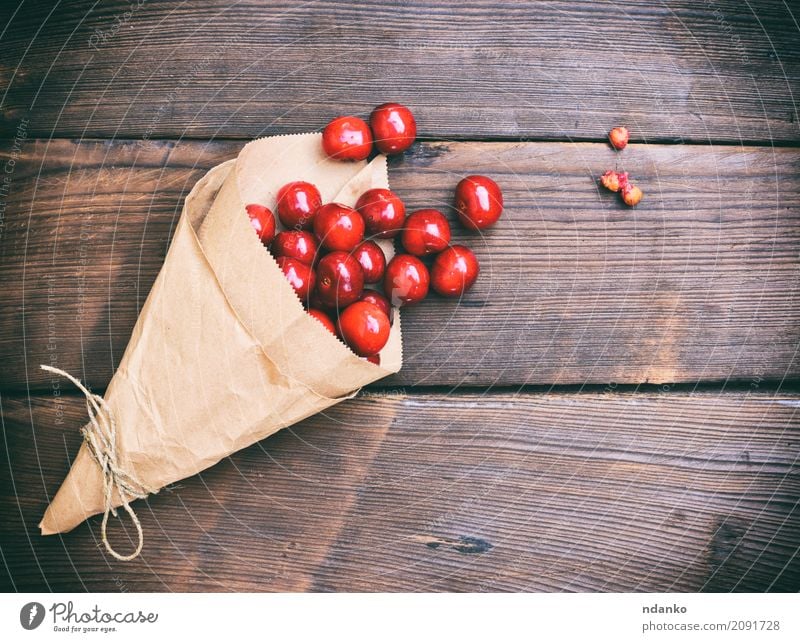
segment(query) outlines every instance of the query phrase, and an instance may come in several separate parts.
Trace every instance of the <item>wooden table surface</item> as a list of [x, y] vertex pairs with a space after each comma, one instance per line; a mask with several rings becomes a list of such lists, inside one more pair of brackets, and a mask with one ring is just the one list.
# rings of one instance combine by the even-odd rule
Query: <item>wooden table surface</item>
[[[0, 588], [5, 590], [150, 591], [511, 591], [795, 591], [800, 589], [800, 387], [800, 117], [800, 53], [797, 6], [765, 1], [577, 2], [323, 0], [319, 2], [111, 0], [3, 4], [0, 45], [0, 267], [3, 287], [0, 308]], [[499, 225], [482, 236], [454, 235], [476, 248], [483, 275], [461, 305], [434, 298], [404, 314], [404, 368], [343, 404], [265, 440], [137, 505], [148, 538], [141, 558], [117, 563], [101, 550], [97, 517], [64, 536], [39, 537], [37, 523], [77, 451], [86, 408], [74, 391], [58, 397], [38, 364], [48, 362], [74, 373], [102, 392], [119, 362], [142, 304], [161, 266], [186, 193], [208, 168], [231, 157], [253, 137], [318, 130], [335, 114], [361, 114], [387, 99], [407, 103], [418, 116], [420, 143], [390, 164], [390, 182], [411, 207], [449, 207], [453, 185], [468, 172], [492, 174], [505, 189], [507, 212]], [[642, 204], [631, 210], [597, 187], [596, 177], [608, 168], [628, 169], [646, 193]], [[605, 133], [619, 123], [631, 128], [632, 144], [621, 154], [608, 148]], [[133, 529], [114, 524], [112, 537], [125, 542]]]

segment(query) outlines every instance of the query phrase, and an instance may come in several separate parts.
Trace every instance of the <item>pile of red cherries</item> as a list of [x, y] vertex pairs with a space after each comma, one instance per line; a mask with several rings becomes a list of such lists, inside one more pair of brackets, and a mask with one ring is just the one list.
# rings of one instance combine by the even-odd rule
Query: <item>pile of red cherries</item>
[[[270, 208], [254, 203], [246, 207], [252, 225], [310, 314], [360, 356], [379, 365], [379, 353], [389, 339], [392, 306], [414, 305], [426, 297], [430, 287], [444, 297], [459, 297], [475, 283], [479, 273], [479, 263], [472, 251], [462, 245], [451, 245], [451, 229], [445, 216], [437, 209], [420, 209], [407, 215], [403, 201], [389, 189], [375, 188], [362, 193], [354, 208], [337, 203], [323, 203], [318, 189], [309, 182], [295, 181], [283, 186], [277, 193], [277, 214], [285, 230], [276, 234], [276, 221]], [[394, 102], [376, 107], [368, 122], [350, 115], [333, 119], [323, 130], [322, 147], [329, 158], [344, 161], [359, 161], [368, 158], [375, 148], [382, 154], [399, 154], [409, 148], [416, 138], [416, 122], [409, 108]], [[489, 177], [474, 175], [462, 179], [456, 186], [454, 204], [460, 221], [468, 230], [481, 230], [494, 224], [502, 214], [503, 200], [499, 186]], [[403, 250], [389, 261], [375, 239], [392, 239], [398, 236]]]

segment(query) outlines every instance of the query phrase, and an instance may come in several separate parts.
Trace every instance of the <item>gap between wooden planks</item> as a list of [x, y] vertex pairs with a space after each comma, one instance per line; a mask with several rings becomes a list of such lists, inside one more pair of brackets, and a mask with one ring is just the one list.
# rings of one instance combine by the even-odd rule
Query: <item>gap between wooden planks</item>
[[[14, 15], [3, 35], [0, 60], [8, 82], [0, 113], [0, 131], [9, 136], [27, 117], [29, 135], [121, 137], [251, 137], [320, 129], [330, 118], [346, 113], [366, 115], [373, 106], [393, 99], [410, 105], [419, 118], [421, 136], [445, 138], [535, 137], [565, 139], [603, 139], [610, 127], [622, 123], [631, 127], [637, 140], [797, 141], [800, 137], [795, 99], [800, 90], [796, 21], [788, 5], [763, 0], [698, 2], [533, 3], [499, 0], [464, 3], [432, 2], [320, 2], [296, 4], [257, 0], [212, 0], [202, 5], [151, 0], [131, 13], [128, 0], [110, 0], [101, 4], [77, 1], [49, 16], [49, 5], [30, 6]], [[120, 16], [126, 16], [124, 28], [113, 28]]]
[[[56, 491], [78, 447], [85, 410], [79, 396], [2, 398], [5, 439], [0, 447], [0, 548], [5, 564], [0, 567], [0, 588], [35, 591], [269, 590], [626, 591], [794, 591], [800, 588], [800, 473], [796, 464], [800, 448], [799, 396], [763, 391], [748, 393], [656, 394], [364, 394], [236, 454], [206, 471], [135, 505], [148, 537], [142, 558], [125, 565], [103, 558], [96, 517], [65, 536], [39, 537], [36, 526], [49, 497]], [[134, 533], [114, 523], [113, 536], [121, 543]]]
[[[796, 351], [800, 336], [800, 151], [792, 148], [632, 145], [620, 155], [601, 143], [424, 143], [391, 164], [389, 180], [411, 209], [429, 205], [449, 211], [454, 185], [467, 172], [496, 176], [506, 194], [506, 213], [497, 226], [484, 235], [468, 235], [455, 223], [455, 240], [472, 246], [483, 265], [476, 287], [459, 303], [434, 297], [404, 313], [404, 370], [380, 385], [429, 386], [614, 385], [669, 382], [786, 380], [798, 376]], [[37, 367], [49, 362], [76, 374], [98, 389], [104, 388], [123, 353], [138, 312], [160, 268], [186, 193], [208, 168], [238, 153], [242, 141], [57, 141], [32, 140], [23, 145], [9, 195], [0, 250], [4, 265], [4, 313], [0, 317], [0, 387], [7, 389], [48, 389], [51, 383]], [[633, 211], [596, 185], [598, 174], [611, 167], [629, 170], [647, 194]]]

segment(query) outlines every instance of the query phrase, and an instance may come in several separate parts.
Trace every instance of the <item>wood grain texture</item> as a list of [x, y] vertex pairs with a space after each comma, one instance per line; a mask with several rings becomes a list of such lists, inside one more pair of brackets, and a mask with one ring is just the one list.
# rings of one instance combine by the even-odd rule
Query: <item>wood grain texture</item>
[[[367, 393], [232, 456], [224, 462], [137, 505], [147, 536], [143, 557], [125, 565], [106, 558], [99, 548], [97, 517], [67, 535], [41, 538], [35, 526], [76, 452], [84, 410], [81, 399], [69, 396], [2, 399], [3, 438], [0, 448], [0, 588], [21, 590], [160, 591], [382, 590], [425, 591], [751, 591], [800, 589], [800, 468], [799, 397], [754, 390], [751, 394], [479, 394], [419, 395]], [[115, 523], [113, 537], [125, 543], [125, 530]]]
[[[506, 194], [506, 213], [500, 224], [483, 236], [465, 234], [454, 224], [455, 239], [473, 247], [482, 263], [482, 276], [461, 303], [434, 298], [404, 313], [404, 370], [380, 385], [515, 386], [525, 384], [590, 384], [780, 380], [798, 376], [797, 348], [800, 329], [800, 150], [771, 148], [632, 145], [620, 156], [601, 143], [428, 143], [392, 163], [390, 181], [411, 208], [433, 206], [448, 210], [454, 186], [465, 173], [486, 173], [498, 179]], [[23, 144], [10, 187], [0, 248], [5, 289], [0, 324], [0, 386], [10, 389], [50, 387], [37, 365], [48, 362], [80, 375], [99, 390], [105, 386], [121, 357], [140, 308], [161, 265], [185, 195], [207, 168], [238, 153], [240, 142], [32, 141]], [[616, 196], [598, 188], [594, 179], [607, 168], [617, 166], [629, 170], [647, 194], [635, 211], [622, 206]]]
[[37, 2], [4, 11], [9, 18], [0, 46], [0, 83], [5, 89], [0, 111], [3, 133], [12, 136], [21, 119], [29, 117], [31, 131], [40, 136], [157, 137], [244, 137], [313, 130], [340, 113], [367, 114], [373, 106], [392, 99], [410, 104], [418, 116], [421, 136], [446, 138], [523, 137], [554, 139], [603, 139], [610, 127], [623, 122], [631, 127], [637, 140], [800, 140], [800, 120], [795, 102], [800, 92], [800, 52], [797, 47], [797, 15], [788, 3], [730, 0], [658, 2], [642, 1], [608, 2], [424, 1], [389, 3], [372, 0], [287, 3], [264, 0], [189, 2], [115, 0], [100, 3], [87, 1], [67, 3]]

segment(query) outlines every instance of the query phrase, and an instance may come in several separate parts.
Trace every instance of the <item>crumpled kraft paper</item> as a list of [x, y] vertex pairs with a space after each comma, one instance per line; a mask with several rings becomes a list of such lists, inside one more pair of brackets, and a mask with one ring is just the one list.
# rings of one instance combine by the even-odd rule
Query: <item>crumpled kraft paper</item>
[[[343, 400], [366, 384], [398, 371], [402, 363], [400, 316], [396, 309], [389, 342], [381, 353], [380, 367], [358, 357], [306, 312], [279, 267], [252, 230], [244, 206], [255, 202], [275, 208], [277, 190], [288, 181], [306, 180], [319, 187], [324, 202], [334, 201], [353, 206], [360, 193], [375, 187], [388, 188], [386, 158], [380, 155], [368, 164], [332, 161], [323, 154], [319, 133], [261, 138], [246, 145], [237, 158], [214, 167], [197, 183], [187, 197], [167, 257], [140, 314], [122, 360], [107, 389], [105, 399], [118, 425], [117, 452], [121, 465], [147, 487], [157, 489], [202, 471], [229, 455]], [[104, 511], [103, 477], [84, 442], [64, 482], [40, 522], [42, 535], [69, 531], [89, 517]], [[123, 503], [115, 493], [115, 507]], [[391, 243], [382, 244], [389, 255]]]

